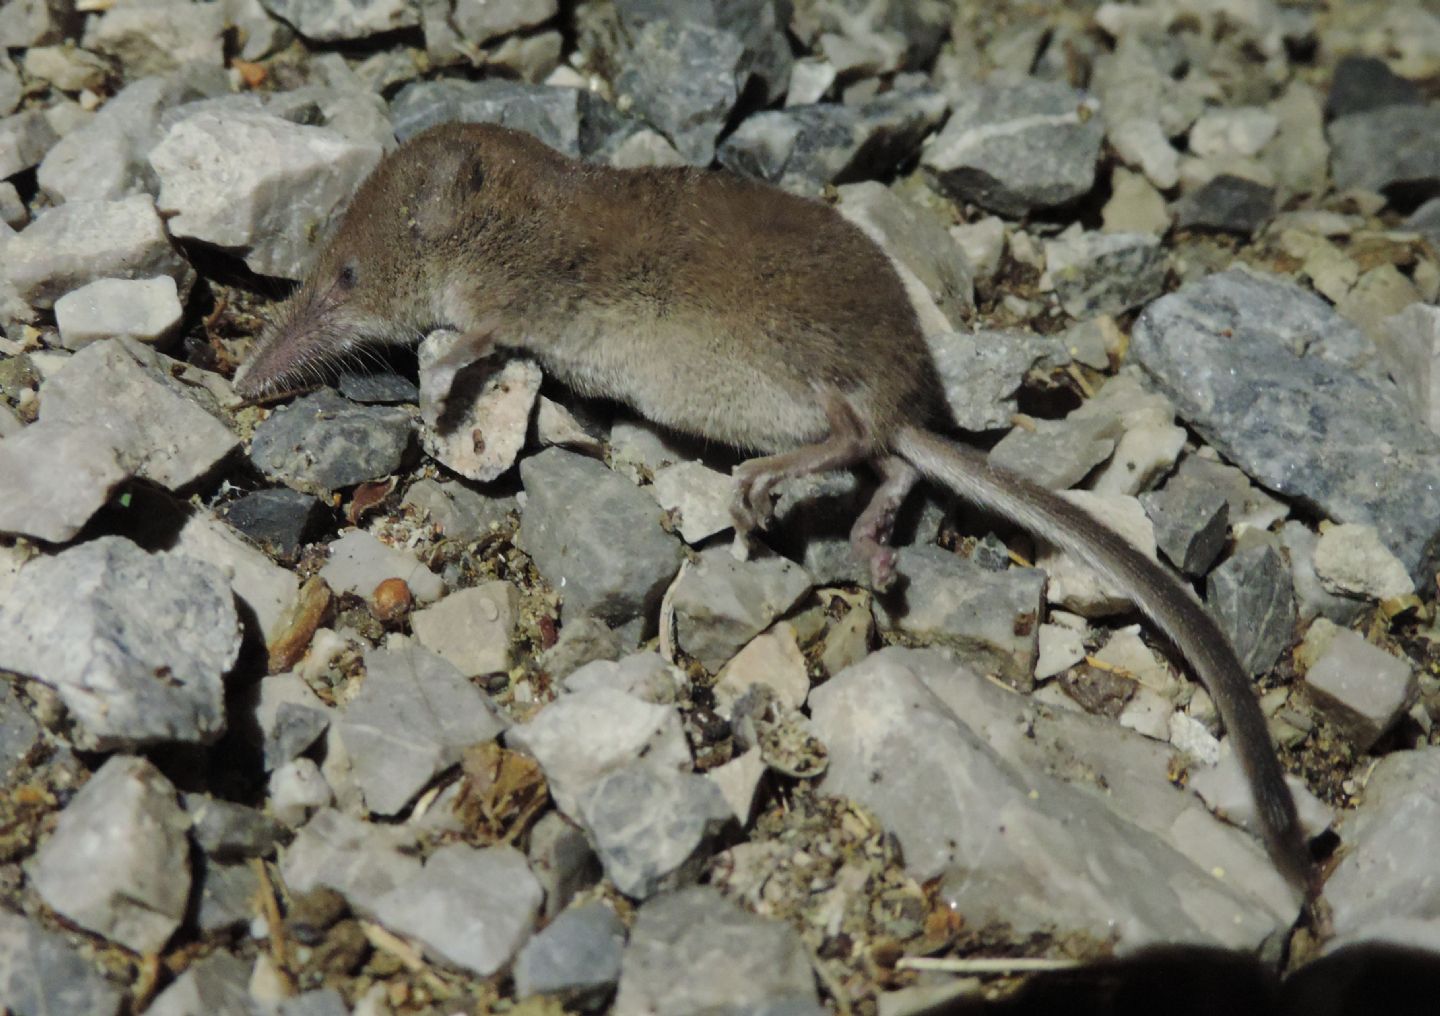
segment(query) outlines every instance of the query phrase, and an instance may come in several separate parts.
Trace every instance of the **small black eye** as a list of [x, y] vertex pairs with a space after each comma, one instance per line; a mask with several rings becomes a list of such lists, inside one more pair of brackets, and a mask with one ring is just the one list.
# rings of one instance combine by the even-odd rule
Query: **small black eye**
[[348, 290], [353, 288], [356, 283], [358, 274], [356, 267], [353, 263], [346, 263], [340, 270], [337, 276], [336, 283], [337, 287], [343, 290]]

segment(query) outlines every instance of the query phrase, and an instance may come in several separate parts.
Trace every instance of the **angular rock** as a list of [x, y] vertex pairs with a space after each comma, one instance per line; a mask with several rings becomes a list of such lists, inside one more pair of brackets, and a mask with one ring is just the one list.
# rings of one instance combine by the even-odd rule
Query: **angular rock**
[[224, 951], [217, 951], [191, 965], [155, 999], [146, 1012], [150, 1016], [191, 1016], [198, 1013], [248, 1013], [253, 1005], [249, 989], [251, 966], [240, 958]]
[[1154, 525], [1157, 545], [1169, 561], [1187, 575], [1196, 576], [1205, 574], [1224, 548], [1229, 534], [1229, 504], [1222, 493], [1191, 474], [1173, 477], [1161, 490], [1142, 494], [1140, 500]]
[[477, 81], [443, 78], [432, 81], [415, 81], [402, 88], [391, 103], [391, 115], [396, 137], [402, 142], [430, 126], [450, 122], [495, 123], [532, 134], [547, 144], [573, 157], [581, 154], [582, 125], [591, 100], [585, 99], [583, 90], [527, 84], [499, 79]]
[[1082, 93], [1057, 83], [1029, 79], [1016, 83], [980, 85], [962, 94], [953, 105], [949, 121], [922, 156], [922, 163], [945, 193], [1014, 219], [1032, 210], [1065, 204], [1087, 193], [1093, 187], [1104, 128], [1099, 117], [1088, 115], [1091, 101]]
[[644, 900], [662, 889], [697, 881], [708, 858], [708, 845], [718, 831], [734, 816], [719, 788], [703, 775], [680, 771], [648, 757], [609, 771], [579, 794], [577, 815], [590, 837], [609, 880], [625, 895]]
[[41, 738], [41, 728], [24, 703], [17, 691], [17, 682], [9, 681], [0, 686], [0, 779], [10, 779], [15, 768], [28, 758], [39, 745]]
[[1217, 620], [1229, 636], [1245, 669], [1254, 676], [1270, 669], [1293, 640], [1297, 613], [1289, 569], [1284, 559], [1274, 547], [1264, 543], [1257, 543], [1239, 549], [1208, 576], [1206, 599]]
[[59, 42], [68, 34], [73, 36], [78, 32], [83, 15], [65, 3], [54, 0], [17, 0], [0, 9], [0, 47], [15, 48]]
[[400, 0], [338, 0], [261, 0], [272, 14], [290, 24], [303, 36], [318, 43], [365, 39], [371, 36], [418, 26], [417, 5]]
[[905, 547], [899, 551], [896, 571], [905, 584], [899, 591], [877, 601], [877, 618], [881, 626], [913, 638], [956, 648], [968, 658], [984, 660], [1008, 682], [1023, 689], [1031, 687], [1038, 650], [1038, 631], [1046, 582], [1046, 574], [1036, 569], [1013, 569], [991, 573], [968, 559], [936, 547]]
[[465, 747], [493, 740], [506, 728], [506, 722], [491, 701], [448, 661], [419, 649], [369, 651], [366, 655], [366, 678], [355, 698], [341, 711], [335, 727], [350, 757], [353, 774], [363, 793], [367, 807], [376, 814], [392, 815], [402, 810], [439, 772], [458, 763]]
[[48, 930], [18, 914], [0, 910], [0, 995], [6, 1006], [19, 1016], [34, 1013], [64, 1013], [70, 1016], [118, 1016], [123, 996], [119, 988], [109, 983], [95, 968], [92, 962], [75, 950], [63, 936]]
[[161, 345], [174, 334], [182, 321], [184, 310], [179, 300], [174, 280], [166, 275], [157, 278], [132, 280], [112, 279], [98, 280], [68, 293], [56, 301], [54, 309], [62, 347], [74, 350], [104, 338], [126, 337], [154, 345]]
[[1045, 358], [1055, 356], [1058, 350], [1053, 340], [1026, 332], [981, 330], [974, 333], [962, 331], [932, 335], [927, 337], [944, 392], [956, 424], [967, 430], [982, 431], [1008, 427], [1018, 408], [1017, 394], [1028, 372]]
[[713, 673], [774, 620], [792, 608], [812, 588], [812, 580], [803, 568], [782, 557], [743, 562], [735, 560], [727, 548], [716, 548], [701, 554], [697, 562], [682, 574], [670, 594], [679, 646]]
[[303, 544], [316, 537], [328, 514], [326, 506], [314, 496], [283, 487], [253, 491], [221, 507], [220, 516], [231, 526], [278, 560], [289, 564], [297, 560]]
[[524, 444], [542, 378], [540, 368], [530, 360], [508, 359], [500, 363], [488, 358], [456, 371], [435, 366], [466, 339], [456, 332], [442, 331], [430, 334], [419, 347], [421, 439], [425, 452], [462, 476], [481, 482], [490, 482], [511, 468]]
[[413, 880], [421, 872], [421, 862], [406, 851], [414, 844], [404, 828], [367, 823], [330, 808], [318, 812], [300, 831], [281, 859], [281, 871], [287, 886], [292, 893], [304, 893], [323, 887], [341, 893], [353, 908], [362, 913], [373, 914], [377, 903], [395, 889]]
[[167, 227], [174, 236], [198, 239], [241, 254], [250, 268], [261, 274], [286, 278], [302, 277], [347, 201], [381, 158], [380, 145], [353, 141], [329, 128], [298, 125], [269, 114], [199, 112], [176, 123], [149, 155], [161, 185], [157, 205], [167, 216]]
[[1018, 425], [991, 449], [990, 459], [993, 463], [1024, 476], [1052, 490], [1063, 490], [1079, 482], [1096, 466], [1110, 457], [1123, 428], [1119, 420], [1107, 417], [1080, 417], [1072, 414], [1064, 420], [1034, 420], [1027, 426]]
[[380, 583], [392, 577], [405, 581], [417, 603], [428, 603], [439, 599], [444, 594], [444, 581], [408, 551], [388, 546], [369, 533], [361, 530], [351, 530], [330, 544], [330, 558], [319, 574], [335, 592], [349, 592], [368, 599]]
[[253, 617], [262, 638], [267, 644], [273, 642], [282, 631], [298, 595], [299, 581], [294, 572], [278, 566], [235, 534], [230, 528], [201, 512], [196, 512], [186, 520], [171, 548], [171, 552], [208, 563], [226, 575], [239, 602]]
[[198, 793], [184, 794], [183, 802], [196, 843], [210, 859], [223, 862], [268, 855], [275, 847], [284, 831], [280, 824], [257, 809]]
[[667, 662], [656, 652], [636, 652], [617, 660], [605, 658], [593, 660], [577, 668], [564, 679], [564, 687], [571, 692], [580, 692], [600, 688], [610, 688], [654, 704], [672, 704], [679, 700], [689, 680], [681, 669]]
[[660, 509], [646, 493], [593, 459], [552, 448], [522, 461], [520, 472], [527, 496], [517, 541], [534, 560], [541, 574], [563, 597], [563, 617], [587, 612], [615, 626], [650, 612], [681, 562], [681, 544], [660, 526]]
[[421, 872], [392, 889], [375, 903], [376, 919], [395, 932], [418, 940], [430, 956], [486, 978], [508, 964], [530, 935], [543, 898], [541, 887], [530, 871], [523, 854], [508, 845], [477, 849], [464, 844], [450, 844], [433, 852]]
[[547, 706], [529, 721], [511, 728], [504, 737], [508, 747], [531, 754], [542, 767], [557, 806], [565, 814], [576, 819], [586, 791], [604, 775], [639, 759], [680, 771], [688, 771], [693, 763], [677, 709], [672, 705], [655, 705], [609, 688], [598, 688], [562, 696]]
[[1213, 230], [1249, 236], [1259, 231], [1275, 214], [1275, 193], [1273, 188], [1244, 178], [1222, 173], [1182, 198], [1175, 206], [1176, 226], [1181, 229]]
[[1258, 106], [1235, 107], [1207, 109], [1196, 119], [1189, 132], [1189, 144], [1192, 153], [1202, 159], [1220, 162], [1257, 155], [1274, 137], [1279, 125], [1275, 115]]
[[598, 883], [603, 873], [583, 831], [556, 811], [547, 811], [533, 826], [529, 835], [528, 858], [531, 869], [541, 884], [545, 894], [545, 918], [552, 918], [568, 906], [577, 893]]
[[[1402, 398], [1389, 382], [1361, 366], [1368, 341], [1321, 300], [1294, 286], [1234, 269], [1191, 284], [1152, 303], [1140, 316], [1133, 331], [1131, 354], [1177, 405], [1180, 415], [1222, 454], [1274, 492], [1305, 501], [1336, 521], [1370, 523], [1413, 575], [1422, 574], [1440, 532], [1440, 458], [1431, 432], [1408, 413]], [[1256, 400], [1263, 400], [1265, 413], [1255, 413]], [[1387, 421], [1382, 433], [1376, 431], [1375, 420]]]
[[195, 272], [171, 244], [151, 197], [142, 194], [111, 201], [70, 201], [40, 214], [30, 225], [9, 240], [5, 248], [5, 272], [19, 297], [39, 309], [50, 308], [61, 295], [102, 278], [141, 279], [165, 275], [175, 280], [179, 291], [188, 293]]
[[527, 942], [517, 956], [513, 971], [517, 997], [522, 999], [537, 995], [545, 995], [575, 1006], [602, 1001], [619, 980], [622, 953], [625, 943], [625, 928], [611, 907], [601, 902], [593, 902], [566, 910]]
[[423, 479], [407, 488], [402, 506], [416, 508], [424, 513], [445, 538], [467, 543], [482, 538], [496, 529], [509, 527], [511, 514], [519, 505], [514, 497], [488, 496], [473, 490], [460, 482]]
[[135, 474], [172, 490], [181, 489], [206, 476], [239, 445], [238, 437], [194, 395], [197, 386], [186, 384], [172, 375], [172, 360], [132, 339], [117, 339], [91, 344], [77, 353], [43, 386], [42, 419], [48, 424], [89, 425], [95, 423], [97, 407], [103, 407], [107, 439], [122, 464]]
[[174, 788], [147, 760], [117, 755], [107, 760], [62, 812], [54, 832], [28, 864], [29, 878], [46, 903], [68, 919], [137, 953], [160, 952], [184, 917], [190, 886], [188, 819], [177, 803]]
[[58, 138], [42, 110], [32, 110], [0, 119], [0, 179], [8, 179], [38, 164]]
[[765, 685], [785, 708], [795, 710], [803, 706], [810, 687], [808, 666], [798, 643], [795, 627], [788, 622], [780, 622], [753, 639], [722, 668], [714, 684], [717, 712], [729, 720], [733, 705], [756, 685]]
[[[312, 759], [300, 757], [277, 766], [271, 774], [266, 791], [271, 811], [278, 820], [290, 827], [298, 826], [322, 809], [328, 808], [335, 803], [335, 794], [319, 767]], [[333, 761], [333, 757], [327, 755], [327, 762]]]
[[[1369, 332], [1375, 339], [1389, 375], [1407, 399], [1413, 411], [1433, 432], [1440, 434], [1440, 308], [1422, 303], [1415, 303], [1383, 321], [1380, 327]], [[1440, 249], [1440, 243], [1431, 242]]]
[[1419, 89], [1414, 83], [1394, 73], [1385, 61], [1377, 58], [1350, 53], [1340, 58], [1335, 66], [1325, 104], [1326, 116], [1333, 119], [1390, 106], [1420, 106], [1424, 101]]
[[256, 466], [298, 491], [320, 495], [398, 472], [413, 444], [413, 424], [408, 413], [399, 408], [358, 406], [325, 389], [276, 410], [255, 428], [249, 455]]
[[703, 25], [658, 19], [644, 24], [634, 36], [632, 48], [615, 82], [620, 93], [631, 100], [635, 110], [673, 143], [683, 158], [692, 165], [706, 166], [714, 159], [716, 138], [725, 124], [737, 100], [744, 52], [742, 42], [732, 33]]
[[27, 426], [0, 441], [0, 488], [7, 492], [0, 500], [0, 531], [57, 543], [70, 541], [119, 486], [131, 473], [120, 463], [105, 431], [97, 426], [45, 421]]
[[650, 0], [624, 0], [616, 5], [623, 29], [630, 35], [632, 46], [639, 47], [639, 40], [649, 24], [659, 21], [703, 26], [733, 36], [742, 49], [737, 65], [736, 88], [743, 93], [752, 76], [762, 91], [761, 105], [770, 105], [786, 93], [793, 59], [785, 31], [788, 6], [769, 0], [683, 0], [679, 3], [660, 4]]
[[[1132, 607], [1128, 591], [1104, 578], [1074, 556], [1051, 547], [1042, 547], [1035, 563], [1048, 572], [1047, 600], [1086, 617], [1095, 617], [1124, 612]], [[1082, 490], [1061, 492], [1064, 498], [1122, 537], [1146, 557], [1156, 560], [1156, 547], [1153, 529], [1138, 499], [1123, 495], [1104, 495]]]
[[1415, 585], [1401, 563], [1382, 545], [1374, 526], [1352, 524], [1323, 527], [1313, 553], [1314, 569], [1321, 582], [1330, 593], [1363, 597], [1380, 601], [1409, 595], [1415, 591]]
[[1417, 692], [1416, 676], [1409, 662], [1369, 643], [1357, 632], [1337, 628], [1332, 633], [1328, 644], [1306, 671], [1305, 683], [1319, 711], [1340, 728], [1359, 751], [1367, 751], [1399, 718], [1412, 702]]
[[45, 81], [66, 92], [79, 92], [86, 89], [97, 92], [103, 89], [113, 69], [109, 61], [99, 55], [71, 45], [37, 46], [28, 49], [24, 57], [24, 67], [28, 78]]
[[1166, 267], [1164, 254], [1155, 236], [1132, 233], [1077, 232], [1045, 243], [1046, 268], [1062, 305], [1074, 318], [1083, 319], [1101, 314], [1119, 314], [1148, 302], [1163, 291]]
[[1440, 189], [1440, 147], [1435, 143], [1440, 136], [1440, 107], [1393, 105], [1351, 114], [1332, 121], [1328, 131], [1332, 150], [1331, 170], [1337, 190], [1362, 189], [1383, 194], [1401, 187], [1408, 195], [1434, 196]]
[[1348, 625], [1366, 606], [1362, 601], [1333, 594], [1325, 588], [1314, 569], [1314, 554], [1318, 539], [1317, 535], [1303, 523], [1288, 520], [1283, 526], [1277, 536], [1289, 562], [1297, 605], [1298, 620], [1308, 622], [1318, 617], [1323, 617], [1338, 624]]
[[661, 468], [654, 474], [653, 483], [647, 488], [657, 502], [676, 520], [678, 531], [687, 544], [695, 545], [734, 526], [729, 510], [736, 490], [733, 478], [696, 462], [683, 462]]
[[[640, 907], [629, 944], [622, 956], [619, 992], [613, 1010], [616, 1016], [635, 1016], [662, 1012], [683, 1016], [723, 1010], [801, 1014], [819, 1013], [819, 1001], [807, 951], [799, 935], [783, 921], [748, 913], [710, 887], [693, 887], [656, 896]], [[674, 976], [683, 969], [688, 976]]]
[[167, 742], [208, 743], [225, 730], [223, 674], [237, 661], [241, 634], [231, 591], [224, 577], [210, 565], [175, 555], [150, 555], [121, 537], [101, 537], [56, 555], [32, 561], [23, 571], [24, 579], [0, 606], [0, 668], [26, 674], [56, 689], [80, 725], [76, 745], [92, 750], [124, 749]]
[[493, 581], [477, 586], [452, 592], [434, 605], [411, 614], [411, 626], [416, 638], [424, 647], [447, 661], [465, 675], [472, 676], [509, 670], [511, 662], [511, 642], [518, 619], [519, 590], [507, 581]]
[[342, 372], [335, 385], [340, 394], [351, 401], [364, 404], [385, 404], [418, 403], [419, 390], [417, 385], [402, 375], [386, 371], [378, 371], [366, 373], [347, 372]]
[[192, 63], [223, 66], [224, 52], [222, 36], [226, 26], [226, 11], [221, 4], [178, 1], [179, 2], [129, 4], [106, 10], [88, 22], [83, 38], [85, 48], [113, 57], [132, 79], [146, 74], [165, 74]]

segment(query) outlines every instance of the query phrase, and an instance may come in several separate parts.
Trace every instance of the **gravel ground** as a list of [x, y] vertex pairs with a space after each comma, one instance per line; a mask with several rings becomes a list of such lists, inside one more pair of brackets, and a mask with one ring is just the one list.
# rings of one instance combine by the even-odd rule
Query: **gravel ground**
[[[1026, 982], [1000, 961], [1089, 961], [1173, 946], [1217, 946], [1270, 970], [1295, 971], [1348, 944], [1440, 945], [1434, 858], [1440, 850], [1440, 629], [1435, 610], [1440, 491], [1440, 20], [1424, 3], [1167, 0], [1139, 3], [548, 0], [148, 0], [111, 4], [13, 0], [0, 9], [0, 935], [0, 1008], [19, 1014], [877, 1013], [898, 1016], [947, 999], [1003, 997]], [[362, 179], [399, 141], [446, 120], [504, 123], [577, 158], [617, 166], [718, 165], [833, 204], [885, 249], [912, 295], [956, 422], [996, 460], [1070, 496], [1190, 582], [1232, 637], [1256, 685], [1326, 883], [1321, 919], [1303, 909], [1253, 835], [1254, 808], [1211, 701], [1122, 595], [1066, 557], [931, 490], [908, 506], [898, 528], [899, 592], [872, 595], [844, 537], [874, 478], [839, 474], [783, 486], [767, 552], [737, 560], [727, 511], [735, 456], [663, 433], [617, 407], [577, 397], [525, 359], [445, 372], [455, 335], [432, 333], [417, 350], [366, 350], [284, 401], [242, 405], [230, 379]], [[459, 427], [438, 412], [450, 391], [464, 395]]]

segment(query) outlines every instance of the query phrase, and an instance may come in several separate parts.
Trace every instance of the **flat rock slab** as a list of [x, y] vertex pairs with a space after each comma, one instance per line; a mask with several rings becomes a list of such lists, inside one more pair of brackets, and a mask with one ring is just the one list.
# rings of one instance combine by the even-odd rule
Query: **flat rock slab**
[[241, 632], [229, 583], [213, 566], [179, 555], [151, 555], [121, 537], [104, 537], [27, 565], [23, 578], [0, 608], [0, 667], [25, 674], [55, 688], [79, 724], [77, 745], [93, 750], [125, 749], [160, 743], [209, 743], [225, 730], [223, 675], [238, 659]]
[[372, 824], [331, 809], [318, 811], [301, 829], [281, 859], [281, 871], [289, 890], [304, 893], [323, 886], [341, 893], [358, 913], [373, 914], [378, 900], [419, 873], [422, 862], [408, 851], [414, 847], [413, 839], [403, 827]]
[[613, 909], [604, 903], [596, 901], [568, 909], [528, 941], [517, 957], [513, 971], [517, 996], [523, 999], [537, 994], [552, 995], [574, 1004], [594, 999], [618, 982], [626, 930]]
[[1321, 299], [1295, 286], [1236, 269], [1202, 279], [1150, 304], [1135, 323], [1131, 353], [1176, 405], [1179, 413], [1215, 448], [1266, 487], [1315, 506], [1336, 521], [1370, 523], [1418, 581], [1427, 570], [1440, 529], [1440, 453], [1433, 433], [1415, 418], [1398, 390], [1357, 362], [1370, 343]]
[[701, 554], [697, 563], [686, 570], [669, 594], [674, 612], [678, 642], [685, 651], [714, 673], [773, 620], [792, 608], [812, 587], [812, 578], [804, 568], [782, 557], [738, 562], [727, 548], [716, 548]]
[[330, 544], [330, 558], [319, 574], [337, 592], [350, 592], [369, 600], [378, 584], [388, 579], [399, 578], [405, 582], [417, 603], [428, 603], [439, 599], [444, 593], [444, 581], [408, 551], [389, 546], [365, 530], [351, 530]]
[[520, 593], [511, 582], [497, 580], [452, 592], [430, 607], [414, 612], [411, 616], [412, 632], [421, 644], [450, 663], [465, 675], [472, 676], [507, 671], [511, 664], [511, 642], [518, 619]]
[[77, 425], [45, 422], [30, 425], [0, 441], [0, 487], [6, 494], [0, 501], [0, 532], [22, 535], [60, 544], [74, 538], [130, 473], [118, 459], [104, 428], [93, 424]]
[[256, 466], [296, 490], [319, 495], [398, 472], [412, 447], [415, 429], [409, 414], [400, 408], [356, 405], [328, 390], [305, 396], [278, 410], [256, 427], [249, 455]]
[[36, 890], [52, 908], [67, 918], [140, 954], [160, 951], [184, 918], [190, 887], [189, 818], [179, 806], [173, 785], [147, 760], [117, 755], [108, 760], [62, 811], [55, 830], [27, 868]]
[[17, 914], [0, 910], [0, 996], [7, 1008], [18, 1014], [64, 1013], [70, 1016], [115, 1016], [120, 1010], [122, 992], [102, 976], [91, 962], [70, 946], [66, 939]]

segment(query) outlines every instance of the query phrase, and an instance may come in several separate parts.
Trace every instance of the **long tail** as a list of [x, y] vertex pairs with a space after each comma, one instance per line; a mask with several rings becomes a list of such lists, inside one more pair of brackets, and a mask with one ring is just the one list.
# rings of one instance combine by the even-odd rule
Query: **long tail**
[[1132, 596], [1137, 607], [1170, 639], [1209, 691], [1235, 747], [1256, 799], [1264, 840], [1275, 865], [1288, 880], [1313, 900], [1318, 888], [1295, 807], [1250, 680], [1226, 634], [1177, 579], [1095, 518], [1052, 492], [989, 463], [982, 453], [913, 427], [905, 427], [891, 442], [892, 450], [933, 481], [946, 486], [970, 502], [1018, 524], [1077, 557]]

